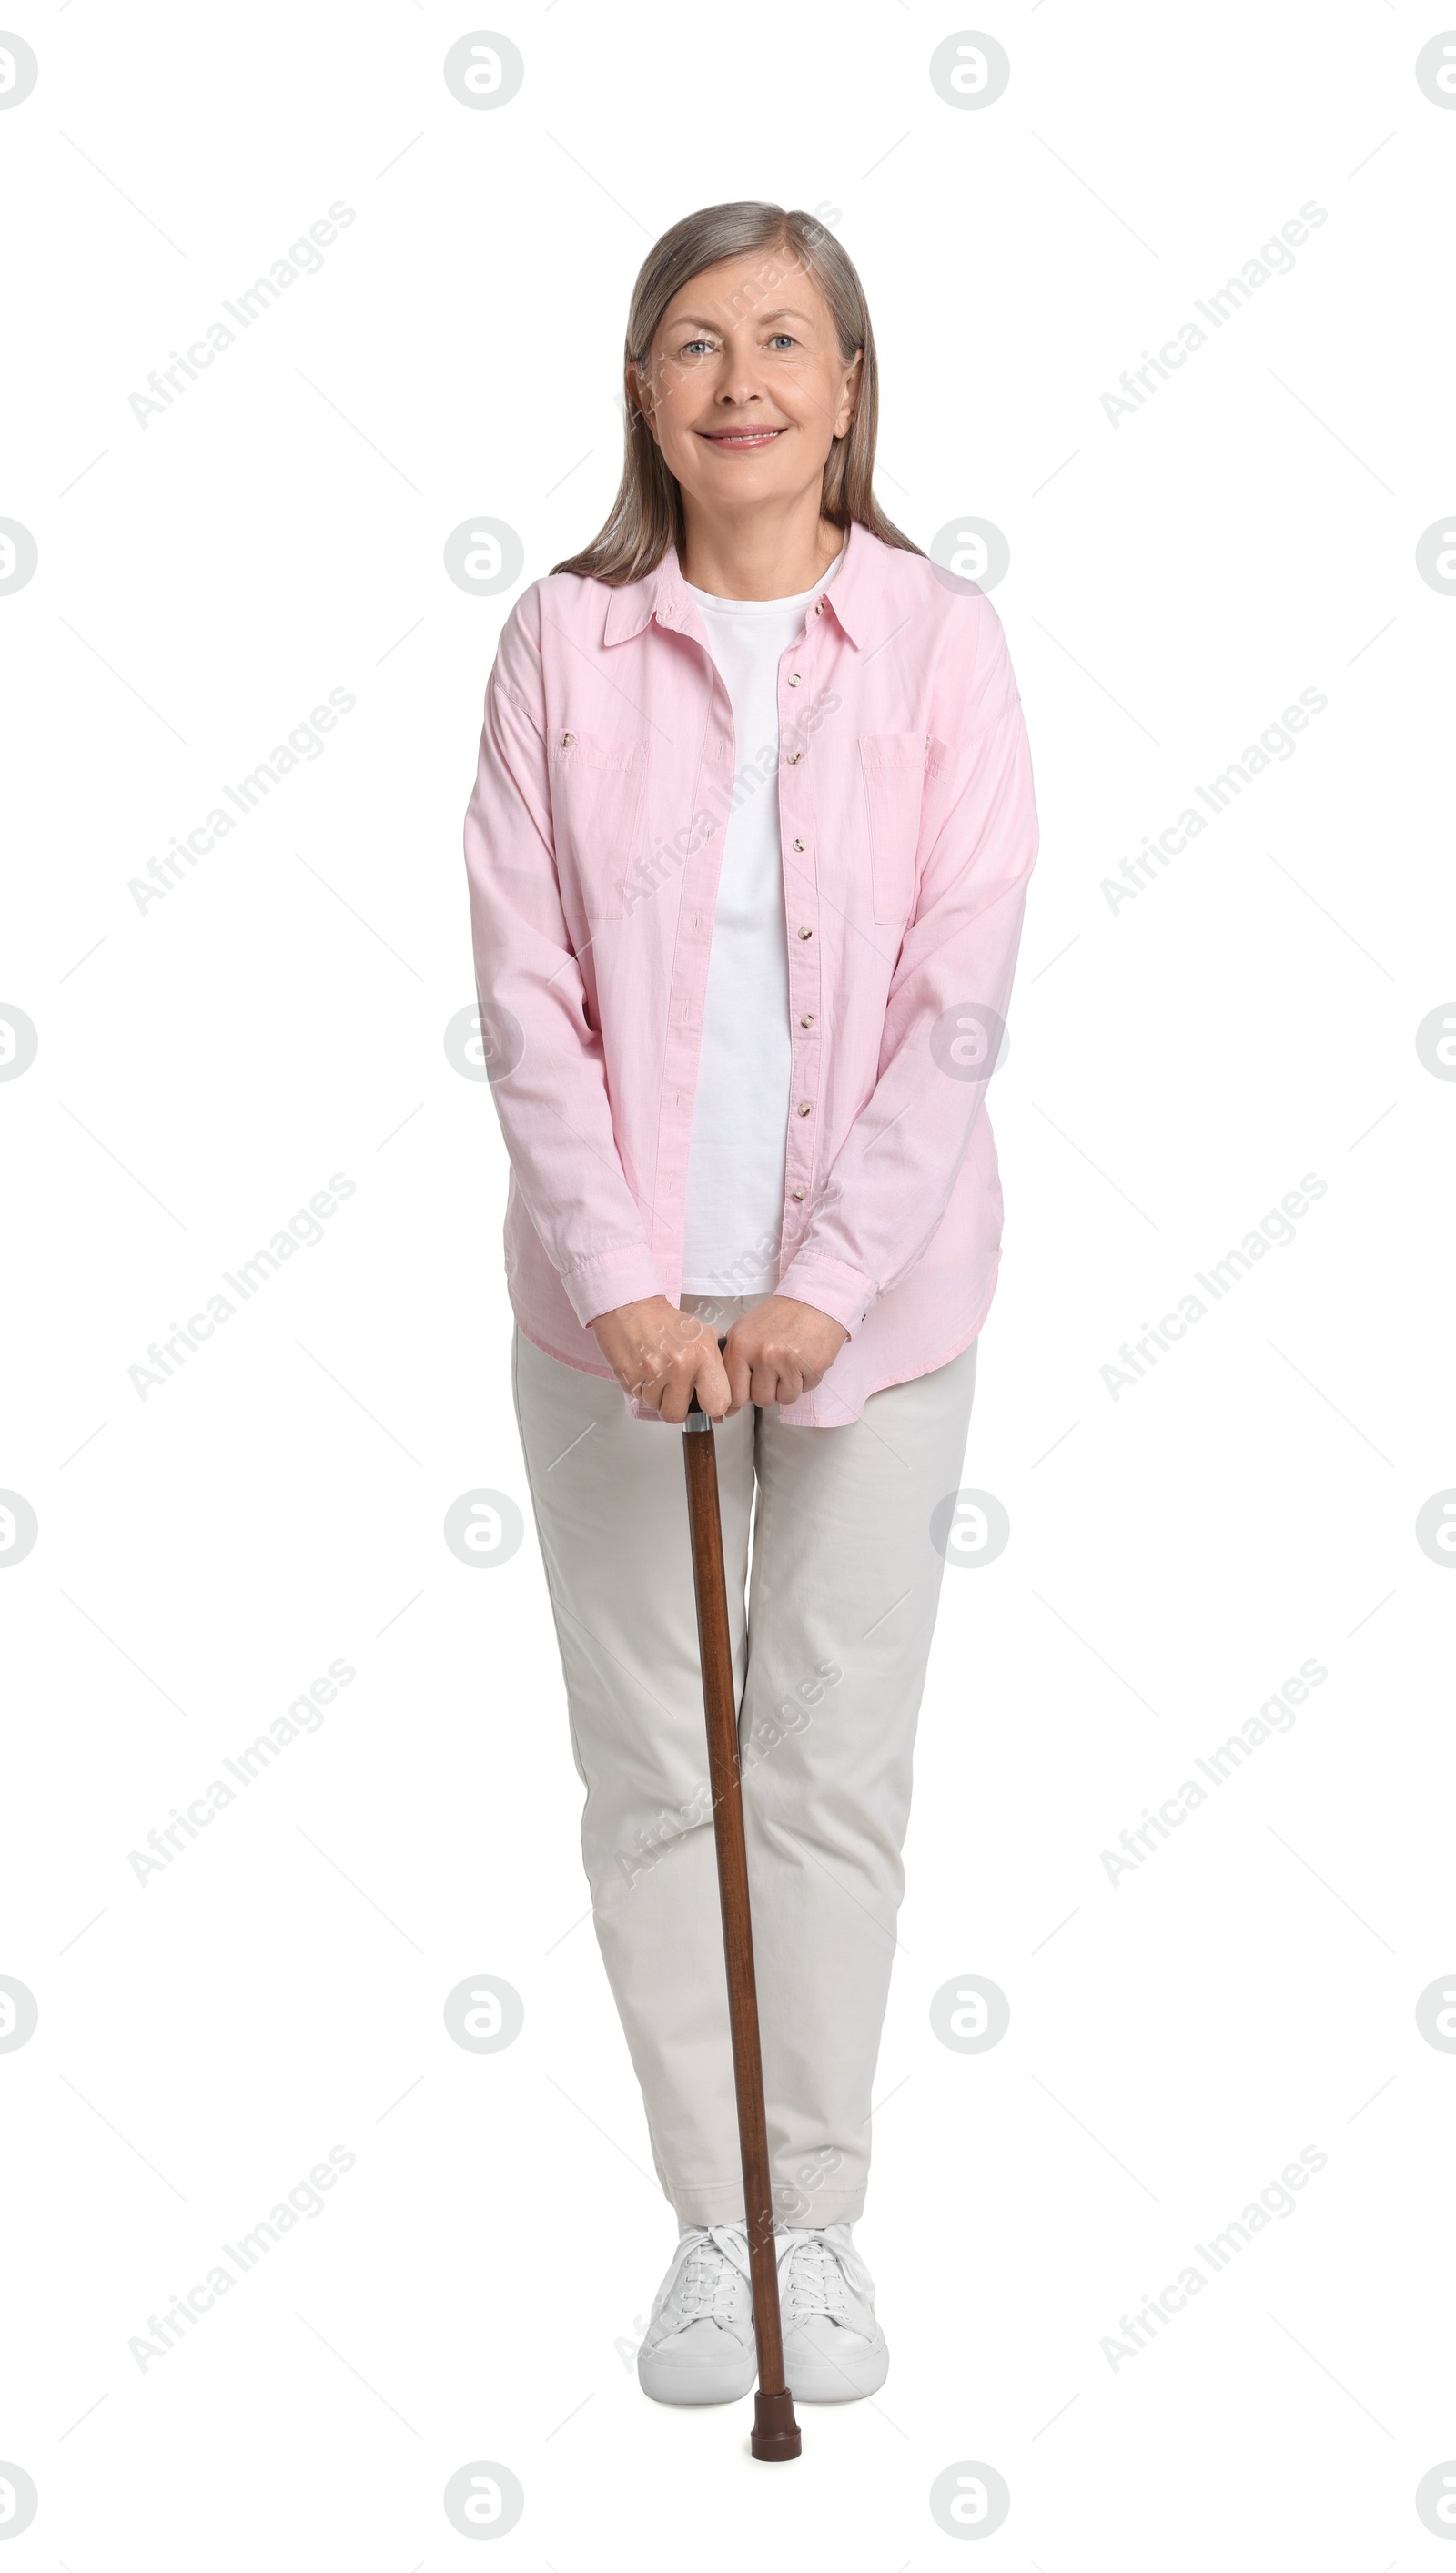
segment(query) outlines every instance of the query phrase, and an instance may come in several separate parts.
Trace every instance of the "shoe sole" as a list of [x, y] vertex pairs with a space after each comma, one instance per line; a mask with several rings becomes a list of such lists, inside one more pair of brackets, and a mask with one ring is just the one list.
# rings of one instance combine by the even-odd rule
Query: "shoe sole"
[[753, 2388], [757, 2376], [756, 2357], [751, 2354], [734, 2370], [724, 2366], [687, 2368], [639, 2354], [637, 2365], [638, 2381], [644, 2393], [657, 2402], [676, 2405], [717, 2404], [739, 2399]]
[[882, 2337], [861, 2359], [837, 2362], [817, 2354], [800, 2358], [786, 2351], [785, 2370], [791, 2395], [798, 2401], [831, 2403], [862, 2399], [878, 2391], [889, 2375], [889, 2346]]

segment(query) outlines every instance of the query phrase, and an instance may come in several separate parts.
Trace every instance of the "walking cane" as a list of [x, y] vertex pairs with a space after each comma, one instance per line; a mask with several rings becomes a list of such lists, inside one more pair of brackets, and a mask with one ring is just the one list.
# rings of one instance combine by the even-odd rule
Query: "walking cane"
[[684, 1429], [684, 1454], [738, 2119], [759, 2376], [750, 2453], [760, 2460], [796, 2459], [801, 2453], [800, 2432], [785, 2379], [738, 1745], [737, 1721], [713, 1427], [694, 1394]]

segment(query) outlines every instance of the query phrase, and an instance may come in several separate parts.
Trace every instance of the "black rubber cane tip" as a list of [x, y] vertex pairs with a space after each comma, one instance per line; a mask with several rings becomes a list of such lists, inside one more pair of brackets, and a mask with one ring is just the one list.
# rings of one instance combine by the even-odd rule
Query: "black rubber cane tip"
[[778, 2393], [757, 2392], [755, 2396], [755, 2420], [750, 2439], [751, 2454], [757, 2460], [772, 2461], [795, 2459], [801, 2455], [801, 2436], [794, 2412], [792, 2394], [786, 2390]]

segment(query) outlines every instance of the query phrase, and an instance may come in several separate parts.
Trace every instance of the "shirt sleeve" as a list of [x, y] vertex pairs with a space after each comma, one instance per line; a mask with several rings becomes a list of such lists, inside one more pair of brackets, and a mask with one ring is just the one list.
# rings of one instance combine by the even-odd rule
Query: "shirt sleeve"
[[778, 1291], [818, 1306], [852, 1334], [876, 1301], [914, 1269], [944, 1219], [979, 1116], [1004, 1030], [1039, 829], [1023, 711], [999, 617], [978, 593], [972, 646], [948, 651], [933, 699], [932, 736], [922, 814], [918, 894], [890, 988], [876, 1088], [852, 1127], [818, 1196], [800, 1247], [780, 1280]]
[[513, 1174], [532, 1224], [583, 1326], [614, 1306], [664, 1291], [640, 1209], [626, 1178], [614, 1138], [600, 1037], [590, 1024], [585, 987], [563, 913], [551, 831], [538, 584], [523, 594], [507, 619], [487, 686], [476, 778], [463, 825], [476, 985], [491, 1086]]

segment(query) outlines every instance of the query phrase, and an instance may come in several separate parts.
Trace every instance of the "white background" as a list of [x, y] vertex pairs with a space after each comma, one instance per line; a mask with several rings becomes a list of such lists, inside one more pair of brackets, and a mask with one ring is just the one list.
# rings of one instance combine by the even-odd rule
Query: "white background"
[[[962, 113], [931, 88], [930, 53], [965, 22], [918, 6], [526, 7], [496, 24], [525, 58], [520, 95], [492, 113], [457, 105], [440, 65], [474, 20], [418, 0], [224, 11], [69, 0], [18, 19], [41, 78], [0, 126], [11, 403], [0, 509], [35, 535], [36, 576], [0, 602], [13, 860], [3, 997], [39, 1030], [34, 1066], [5, 1089], [11, 1377], [0, 1478], [38, 1513], [39, 1541], [1, 1583], [11, 1665], [2, 1970], [36, 1995], [37, 2034], [0, 2062], [9, 2156], [7, 2375], [0, 2444], [40, 2491], [17, 2566], [430, 2569], [473, 2560], [440, 2500], [462, 2462], [503, 2461], [527, 2497], [500, 2557], [525, 2566], [832, 2561], [868, 2573], [961, 2560], [928, 2506], [933, 2478], [964, 2458], [996, 2465], [1013, 2504], [986, 2557], [1008, 2568], [1440, 2565], [1414, 2487], [1456, 2448], [1450, 2352], [1453, 2060], [1417, 2032], [1416, 1997], [1452, 1970], [1448, 1576], [1415, 1542], [1417, 1508], [1456, 1480], [1450, 1400], [1450, 1086], [1421, 1067], [1414, 1032], [1450, 995], [1450, 600], [1418, 575], [1416, 541], [1450, 505], [1451, 115], [1421, 95], [1414, 58], [1446, 22], [1397, 0], [1192, 11], [1011, 0], [984, 24], [1012, 59], [1005, 97]], [[1012, 568], [996, 592], [1027, 706], [1044, 829], [995, 1120], [1009, 1213], [965, 1475], [1011, 1512], [999, 1561], [950, 1573], [928, 1692], [864, 2246], [894, 2358], [875, 2403], [805, 2411], [803, 2462], [772, 2478], [747, 2461], [747, 2408], [681, 2414], [640, 2396], [631, 2353], [674, 2235], [585, 1910], [560, 1674], [533, 1534], [507, 1564], [471, 1571], [442, 1542], [448, 1503], [480, 1485], [526, 1499], [509, 1398], [499, 1232], [506, 1171], [488, 1093], [445, 1059], [444, 1027], [473, 998], [459, 832], [503, 595], [470, 597], [445, 577], [444, 539], [475, 511], [519, 530], [527, 582], [595, 532], [617, 481], [621, 330], [635, 269], [659, 232], [695, 206], [746, 195], [828, 210], [868, 287], [884, 369], [881, 499], [923, 545], [961, 512], [1005, 530]], [[338, 1656], [358, 1671], [320, 1726], [143, 1887], [128, 1858]], [[1156, 1854], [1112, 1885], [1099, 1857], [1310, 1657], [1328, 1681]], [[356, 2166], [171, 2353], [140, 2370], [127, 2344], [338, 2144]], [[338, 199], [357, 219], [278, 305], [144, 429], [127, 401]], [[144, 1400], [128, 1370], [338, 1172], [356, 1192], [256, 1297]], [[1181, 372], [1114, 429], [1099, 400], [1311, 199], [1328, 220]], [[1177, 1347], [1114, 1400], [1099, 1371], [1310, 1172], [1328, 1192]], [[127, 888], [336, 687], [358, 706], [248, 821], [145, 911]], [[1099, 887], [1308, 687], [1329, 707], [1189, 850], [1115, 912]], [[1327, 2165], [1136, 2358], [1112, 2368], [1099, 2343], [1309, 2144]], [[484, 1972], [520, 1993], [524, 2033], [484, 2058], [450, 2042], [444, 1995]], [[980, 2057], [937, 2040], [930, 1998], [969, 1972], [1003, 1987], [1011, 2032]]]

